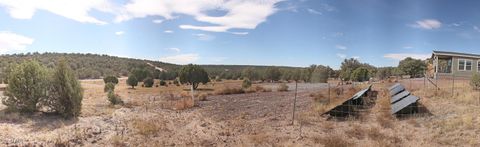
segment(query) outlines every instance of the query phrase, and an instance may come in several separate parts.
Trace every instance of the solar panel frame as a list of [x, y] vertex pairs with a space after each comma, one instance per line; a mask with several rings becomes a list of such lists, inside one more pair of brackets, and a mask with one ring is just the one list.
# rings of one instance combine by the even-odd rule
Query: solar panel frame
[[411, 95], [408, 96], [395, 103], [391, 105], [391, 113], [394, 114], [400, 111], [405, 108], [411, 104], [416, 103], [419, 99], [418, 97]]

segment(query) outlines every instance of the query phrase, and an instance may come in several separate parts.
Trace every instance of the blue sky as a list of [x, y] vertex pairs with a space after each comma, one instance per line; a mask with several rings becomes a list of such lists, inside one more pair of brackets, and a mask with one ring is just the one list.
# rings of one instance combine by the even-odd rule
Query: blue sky
[[424, 0], [264, 0], [116, 0], [0, 0], [0, 54], [6, 54], [28, 52], [60, 52], [93, 53], [162, 61], [174, 63], [264, 65], [307, 66], [311, 64], [320, 64], [338, 68], [343, 58], [357, 58], [361, 61], [377, 66], [396, 66], [399, 60], [407, 56], [423, 59], [429, 56], [432, 50], [454, 51], [472, 53], [479, 53], [480, 37], [480, 1]]

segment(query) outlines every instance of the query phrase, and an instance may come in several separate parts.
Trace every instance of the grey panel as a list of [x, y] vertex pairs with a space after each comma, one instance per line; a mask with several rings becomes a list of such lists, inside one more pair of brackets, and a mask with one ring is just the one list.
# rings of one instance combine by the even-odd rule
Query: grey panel
[[395, 103], [391, 105], [392, 111], [391, 109], [392, 114], [394, 114], [398, 112], [403, 109], [409, 105], [414, 103], [418, 101], [419, 99], [418, 97], [411, 95], [408, 96]]
[[405, 90], [404, 86], [403, 86], [399, 84], [400, 85], [397, 85], [390, 90], [390, 96], [392, 96], [396, 94], [400, 93], [400, 92]]
[[392, 86], [388, 88], [390, 89], [387, 89], [390, 91], [394, 88], [400, 85], [400, 83], [397, 83]]
[[353, 95], [351, 99], [353, 100], [357, 99], [361, 97], [367, 92], [371, 89], [372, 85], [369, 86], [369, 87], [358, 92], [354, 95]]
[[403, 90], [405, 91], [399, 93], [396, 95], [392, 96], [391, 101], [392, 104], [396, 102], [409, 95], [410, 95], [410, 91], [409, 93], [407, 90]]

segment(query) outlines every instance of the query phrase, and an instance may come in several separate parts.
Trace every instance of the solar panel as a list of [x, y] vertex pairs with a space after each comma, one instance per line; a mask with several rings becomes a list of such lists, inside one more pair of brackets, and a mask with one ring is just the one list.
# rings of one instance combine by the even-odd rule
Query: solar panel
[[390, 91], [394, 88], [400, 85], [401, 84], [397, 83], [392, 86], [388, 88], [390, 89], [387, 89]]
[[404, 86], [403, 86], [399, 84], [397, 85], [398, 84], [394, 85], [396, 87], [391, 87], [390, 94], [392, 96], [393, 96], [405, 90]]
[[403, 98], [409, 96], [407, 95], [411, 95], [409, 94], [411, 93], [406, 90], [405, 90], [401, 92], [393, 96], [392, 95], [391, 102], [392, 104], [402, 99]]
[[369, 87], [358, 92], [353, 96], [352, 97], [351, 99], [353, 100], [357, 99], [361, 97], [368, 91], [371, 89], [371, 84]]
[[419, 99], [418, 97], [411, 95], [408, 96], [395, 103], [391, 105], [392, 110], [391, 110], [393, 115], [394, 114], [400, 111], [411, 104], [416, 103]]

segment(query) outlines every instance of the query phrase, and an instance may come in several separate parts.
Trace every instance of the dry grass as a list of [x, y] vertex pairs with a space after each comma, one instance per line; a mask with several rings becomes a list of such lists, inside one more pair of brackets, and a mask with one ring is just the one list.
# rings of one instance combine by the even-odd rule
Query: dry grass
[[199, 101], [207, 101], [207, 98], [208, 94], [204, 93], [202, 93], [197, 96]]
[[329, 135], [325, 137], [314, 137], [313, 140], [315, 144], [321, 144], [327, 147], [345, 147], [354, 146], [354, 144], [347, 139], [344, 138], [340, 135]]
[[219, 89], [215, 91], [215, 94], [218, 95], [225, 95], [238, 94], [242, 94], [246, 92], [242, 89], [244, 88], [237, 88], [225, 87], [220, 89]]
[[289, 90], [288, 89], [289, 87], [284, 83], [282, 83], [278, 86], [277, 91], [281, 92], [285, 92]]
[[161, 120], [159, 123], [159, 120], [149, 120], [137, 118], [137, 119], [132, 120], [131, 124], [133, 128], [138, 132], [135, 133], [145, 136], [150, 136], [155, 135], [161, 130], [166, 129], [165, 122], [164, 124]]
[[179, 100], [174, 101], [174, 110], [186, 110], [186, 109], [194, 107], [194, 102], [192, 98], [188, 98], [188, 97], [186, 98], [182, 98]]
[[268, 142], [269, 137], [270, 139], [270, 135], [264, 132], [260, 133], [259, 133], [252, 135], [250, 135], [249, 138], [255, 145], [260, 145], [269, 143]]
[[347, 136], [361, 140], [365, 138], [365, 132], [366, 132], [368, 131], [361, 126], [359, 125], [353, 125], [350, 130], [345, 131], [345, 134], [347, 134]]
[[395, 119], [391, 114], [391, 108], [389, 92], [385, 89], [384, 89], [380, 91], [378, 97], [378, 108], [380, 108], [376, 111], [378, 112], [377, 117], [377, 121], [382, 127], [387, 128], [393, 128], [394, 126], [394, 119]]

